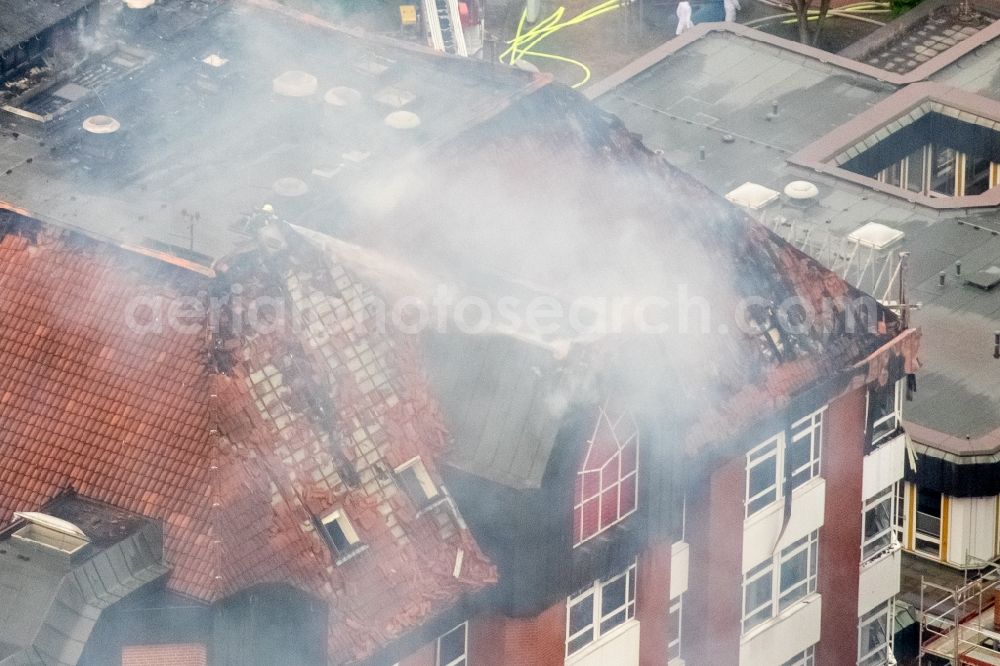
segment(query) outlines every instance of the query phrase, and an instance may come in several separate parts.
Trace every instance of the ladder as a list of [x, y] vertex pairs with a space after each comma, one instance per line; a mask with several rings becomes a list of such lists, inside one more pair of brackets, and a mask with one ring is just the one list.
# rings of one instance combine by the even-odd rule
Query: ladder
[[458, 0], [423, 0], [424, 15], [428, 25], [432, 45], [435, 50], [466, 57], [468, 54], [459, 11]]

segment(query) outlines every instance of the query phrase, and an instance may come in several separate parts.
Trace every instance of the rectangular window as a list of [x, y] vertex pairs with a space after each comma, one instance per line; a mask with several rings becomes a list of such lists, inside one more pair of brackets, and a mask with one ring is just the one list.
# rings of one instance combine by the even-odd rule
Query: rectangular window
[[889, 487], [866, 502], [864, 507], [863, 520], [862, 564], [877, 560], [884, 554], [890, 551], [893, 543], [893, 532], [895, 528], [895, 522], [893, 514], [896, 505], [894, 487]]
[[982, 194], [990, 188], [990, 172], [991, 162], [989, 158], [981, 157], [976, 157], [971, 155], [966, 158], [966, 168], [964, 182], [964, 193], [966, 196]]
[[350, 521], [342, 510], [338, 509], [332, 512], [322, 520], [322, 525], [328, 541], [332, 544], [338, 556], [338, 563], [344, 561], [354, 554], [365, 549]]
[[940, 557], [942, 501], [942, 493], [924, 488], [915, 488], [917, 493], [916, 503], [915, 544], [917, 550], [936, 557]]
[[932, 148], [931, 169], [929, 191], [929, 195], [946, 196], [950, 197], [956, 195], [956, 167], [958, 155], [954, 149], [934, 144]]
[[683, 594], [677, 597], [671, 604], [669, 609], [668, 624], [669, 638], [667, 656], [668, 661], [681, 658], [681, 648], [683, 632]]
[[905, 500], [905, 483], [901, 481], [895, 485], [895, 518], [894, 522], [897, 534], [896, 536], [898, 543], [905, 543], [904, 533], [905, 534], [906, 505]]
[[816, 590], [818, 567], [818, 530], [802, 538], [783, 549], [771, 559], [766, 560], [749, 571], [744, 577], [743, 629], [744, 633], [774, 617]]
[[746, 516], [749, 517], [777, 500], [779, 496], [779, 477], [778, 472], [781, 468], [780, 457], [783, 435], [777, 435], [750, 451], [747, 455], [747, 481]]
[[427, 506], [440, 498], [439, 490], [431, 478], [422, 461], [419, 457], [415, 457], [402, 465], [395, 469], [396, 479], [406, 494], [410, 497], [414, 504], [419, 509]]
[[823, 425], [824, 408], [794, 423], [791, 429], [790, 441], [786, 448], [786, 463], [788, 470], [788, 482], [793, 489], [820, 475], [820, 459]]
[[782, 664], [781, 666], [815, 666], [815, 646], [811, 646]]
[[436, 660], [436, 666], [467, 666], [467, 645], [468, 623], [464, 622], [444, 634], [437, 639]]
[[567, 599], [566, 654], [571, 655], [635, 616], [636, 563], [632, 565], [622, 573], [596, 582], [591, 586]]
[[871, 451], [890, 439], [898, 433], [902, 422], [901, 414], [902, 408], [902, 380], [894, 383], [888, 383], [884, 386], [873, 385], [868, 392], [868, 421], [871, 425]]
[[891, 649], [891, 618], [890, 613], [893, 605], [891, 600], [880, 604], [863, 616], [859, 622], [859, 629], [858, 666], [882, 666], [888, 663], [887, 659]]
[[927, 176], [926, 162], [928, 147], [924, 146], [911, 153], [905, 160], [907, 165], [906, 170], [907, 176], [906, 185], [906, 189], [914, 192], [925, 193]]

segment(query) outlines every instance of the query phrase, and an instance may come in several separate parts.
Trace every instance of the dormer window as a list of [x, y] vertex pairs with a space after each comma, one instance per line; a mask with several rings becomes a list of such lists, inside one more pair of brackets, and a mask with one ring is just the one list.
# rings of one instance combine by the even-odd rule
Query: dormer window
[[340, 564], [366, 548], [360, 539], [351, 522], [342, 509], [337, 509], [322, 519], [323, 530], [328, 540], [338, 554], [337, 563]]
[[425, 508], [443, 497], [427, 471], [425, 466], [419, 457], [415, 457], [397, 468], [395, 472], [398, 483], [413, 502], [418, 509]]

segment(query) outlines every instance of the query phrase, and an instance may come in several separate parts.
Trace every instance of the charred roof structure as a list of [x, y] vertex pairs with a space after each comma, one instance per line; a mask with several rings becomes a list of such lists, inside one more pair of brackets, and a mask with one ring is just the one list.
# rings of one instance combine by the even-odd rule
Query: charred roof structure
[[[303, 660], [391, 663], [483, 607], [520, 616], [537, 612], [635, 557], [646, 537], [678, 530], [682, 492], [703, 482], [721, 459], [739, 459], [772, 430], [785, 431], [787, 412], [817, 411], [834, 397], [914, 373], [918, 332], [832, 272], [662, 160], [612, 116], [541, 76], [367, 42], [283, 9], [240, 4], [180, 33], [129, 80], [106, 80], [53, 120], [17, 115], [0, 145], [5, 212], [0, 234], [0, 416], [0, 519], [41, 507], [67, 489], [164, 525], [165, 595], [185, 595], [213, 608], [213, 654], [224, 663], [268, 663], [267, 633], [224, 629], [245, 626], [246, 603], [288, 609], [287, 618], [327, 613], [321, 628], [297, 626], [302, 642], [326, 646]], [[579, 436], [588, 418], [626, 411], [651, 444], [642, 448], [653, 474], [643, 489], [642, 509], [584, 548], [574, 549], [558, 508], [573, 509], [573, 477], [585, 455]], [[457, 303], [536, 302], [569, 309], [598, 295], [633, 303], [654, 297], [658, 335], [591, 304], [581, 309], [582, 325], [533, 326], [531, 313], [436, 326], [406, 335], [406, 321], [385, 325], [397, 302], [429, 303], [440, 286]], [[274, 214], [249, 214], [272, 201]]]
[[44, 58], [55, 56], [56, 52], [78, 47], [80, 38], [92, 32], [97, 22], [100, 0], [40, 0], [36, 2], [26, 3], [10, 0], [0, 3], [0, 13], [5, 17], [0, 29], [0, 83], [41, 64]]

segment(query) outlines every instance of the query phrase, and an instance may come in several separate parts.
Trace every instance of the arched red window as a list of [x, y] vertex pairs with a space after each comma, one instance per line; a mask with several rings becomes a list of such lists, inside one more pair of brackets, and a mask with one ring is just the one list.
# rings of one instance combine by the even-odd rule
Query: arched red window
[[634, 511], [637, 503], [638, 431], [635, 421], [626, 410], [616, 410], [606, 402], [599, 410], [597, 420], [587, 445], [587, 449], [575, 483], [574, 545], [579, 545], [619, 522]]

